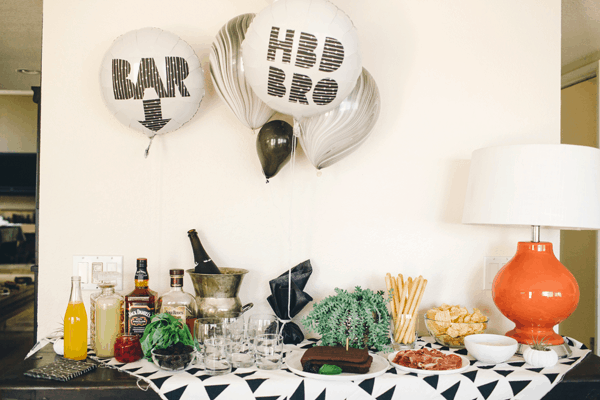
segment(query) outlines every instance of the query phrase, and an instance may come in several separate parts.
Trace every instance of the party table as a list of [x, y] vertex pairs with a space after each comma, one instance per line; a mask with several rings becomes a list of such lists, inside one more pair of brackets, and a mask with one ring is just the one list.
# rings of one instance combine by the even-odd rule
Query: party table
[[[113, 359], [99, 360], [101, 368], [63, 383], [23, 377], [22, 373], [33, 366], [31, 360], [26, 360], [0, 379], [0, 398], [35, 399], [44, 397], [49, 400], [75, 398], [85, 389], [86, 398], [114, 398], [114, 394], [130, 399], [157, 398], [172, 400], [204, 399], [215, 400], [228, 399], [295, 400], [376, 399], [380, 400], [395, 399], [551, 399], [563, 398], [567, 392], [570, 398], [597, 398], [600, 393], [600, 358], [592, 354], [579, 342], [570, 338], [566, 338], [573, 351], [572, 357], [559, 360], [559, 364], [550, 368], [533, 368], [525, 363], [521, 356], [515, 356], [503, 364], [487, 365], [468, 357], [471, 364], [468, 369], [461, 373], [447, 375], [426, 375], [401, 372], [390, 366], [382, 375], [372, 378], [341, 382], [319, 380], [296, 375], [285, 366], [279, 371], [262, 371], [255, 368], [236, 369], [229, 374], [221, 376], [208, 376], [193, 364], [184, 371], [170, 372], [161, 370], [146, 360], [122, 365]], [[297, 346], [286, 346], [286, 353], [303, 350], [315, 344], [316, 340], [307, 340]], [[431, 342], [431, 337], [419, 338], [418, 347], [428, 347], [444, 350], [448, 349]], [[456, 353], [466, 355], [466, 350], [451, 350]], [[98, 373], [104, 375], [104, 381], [97, 378]], [[91, 352], [90, 359], [96, 359]]]

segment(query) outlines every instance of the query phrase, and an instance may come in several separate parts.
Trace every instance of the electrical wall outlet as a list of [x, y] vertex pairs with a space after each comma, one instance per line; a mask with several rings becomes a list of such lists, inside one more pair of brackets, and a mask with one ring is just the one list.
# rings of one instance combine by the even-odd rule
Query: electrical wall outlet
[[498, 272], [512, 257], [494, 256], [485, 256], [484, 259], [484, 290], [491, 290], [494, 278]]
[[117, 272], [119, 275], [117, 279], [117, 284], [114, 290], [119, 291], [123, 290], [123, 256], [73, 256], [73, 276], [81, 276], [81, 284], [82, 290], [99, 290], [98, 281], [94, 277], [94, 272]]

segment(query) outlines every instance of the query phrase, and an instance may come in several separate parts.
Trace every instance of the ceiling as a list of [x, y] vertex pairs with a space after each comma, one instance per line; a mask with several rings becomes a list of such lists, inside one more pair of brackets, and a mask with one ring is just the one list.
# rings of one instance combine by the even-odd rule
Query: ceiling
[[[42, 0], [0, 0], [0, 61], [0, 90], [30, 90], [32, 86], [40, 86], [40, 75], [27, 75], [15, 72], [20, 68], [32, 70], [41, 70], [42, 12]], [[562, 67], [582, 60], [591, 62], [600, 58], [600, 0], [562, 0]]]

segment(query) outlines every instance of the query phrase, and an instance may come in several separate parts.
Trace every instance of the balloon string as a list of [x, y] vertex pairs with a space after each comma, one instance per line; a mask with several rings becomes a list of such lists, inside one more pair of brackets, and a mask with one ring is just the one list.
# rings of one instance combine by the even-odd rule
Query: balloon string
[[294, 193], [295, 161], [296, 137], [294, 134], [292, 137], [291, 165], [291, 172], [292, 176], [291, 185], [290, 215], [289, 243], [289, 256], [288, 283], [288, 305], [287, 309], [288, 313], [287, 318], [291, 320], [291, 282], [292, 284], [291, 276], [292, 254], [293, 242], [292, 238], [293, 228]]
[[155, 135], [151, 137], [150, 138], [150, 139], [148, 147], [146, 148], [144, 157], [147, 158], [149, 153], [150, 148], [153, 140], [155, 136]]

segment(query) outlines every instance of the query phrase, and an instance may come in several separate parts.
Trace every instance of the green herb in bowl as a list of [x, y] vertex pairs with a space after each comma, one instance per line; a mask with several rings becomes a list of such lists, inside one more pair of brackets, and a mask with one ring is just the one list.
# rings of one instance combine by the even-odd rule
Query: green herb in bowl
[[192, 336], [187, 326], [177, 319], [167, 313], [162, 313], [154, 316], [151, 323], [146, 326], [141, 341], [142, 350], [146, 359], [152, 362], [152, 349], [166, 349], [179, 343], [194, 347]]

